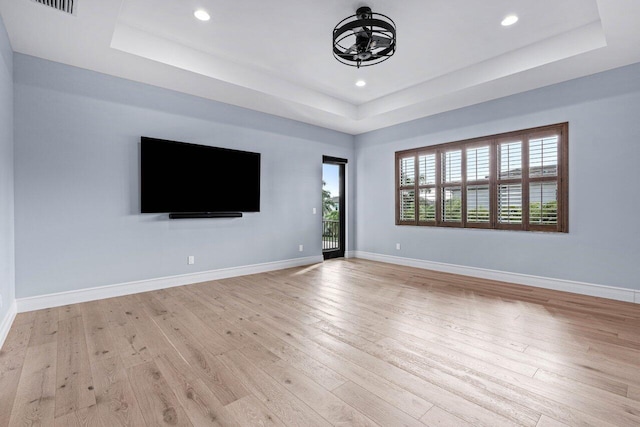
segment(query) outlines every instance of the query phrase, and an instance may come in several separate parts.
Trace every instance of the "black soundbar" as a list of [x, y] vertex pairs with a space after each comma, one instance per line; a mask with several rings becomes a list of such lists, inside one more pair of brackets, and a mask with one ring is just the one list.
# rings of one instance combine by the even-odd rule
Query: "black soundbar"
[[183, 219], [206, 218], [234, 218], [241, 217], [244, 215], [240, 212], [195, 212], [191, 213], [170, 213], [169, 216], [170, 219]]

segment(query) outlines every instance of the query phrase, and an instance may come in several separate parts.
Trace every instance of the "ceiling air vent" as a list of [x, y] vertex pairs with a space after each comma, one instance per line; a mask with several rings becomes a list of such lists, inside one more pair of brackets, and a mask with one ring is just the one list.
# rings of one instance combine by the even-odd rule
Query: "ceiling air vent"
[[51, 7], [65, 13], [74, 15], [74, 7], [78, 0], [32, 0], [33, 2], [41, 4], [47, 6]]

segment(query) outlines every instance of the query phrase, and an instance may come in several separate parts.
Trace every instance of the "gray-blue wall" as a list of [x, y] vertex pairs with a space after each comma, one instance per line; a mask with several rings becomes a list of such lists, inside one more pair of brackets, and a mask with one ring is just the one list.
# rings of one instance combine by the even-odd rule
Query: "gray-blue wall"
[[3, 303], [0, 309], [0, 324], [5, 317], [14, 298], [14, 164], [13, 105], [13, 54], [9, 40], [2, 18], [0, 16], [0, 293]]
[[[349, 234], [348, 249], [480, 268], [639, 289], [640, 223], [635, 219], [640, 209], [638, 160], [640, 156], [640, 64], [353, 137], [325, 129], [26, 56], [14, 54], [16, 292], [18, 298], [202, 271], [320, 255], [320, 214], [312, 215], [312, 208], [321, 209], [321, 155], [349, 158]], [[570, 232], [566, 235], [507, 231], [399, 227], [394, 225], [394, 151], [566, 121], [570, 124]], [[168, 221], [164, 215], [139, 215], [139, 139], [141, 135], [263, 152], [262, 212], [239, 219]], [[7, 216], [11, 216], [11, 198], [2, 196]], [[186, 265], [187, 255], [196, 255], [196, 265]], [[2, 162], [11, 165], [11, 154], [3, 155]], [[395, 243], [401, 243], [403, 250], [395, 251]], [[305, 245], [305, 252], [298, 252], [299, 243]]]
[[[15, 53], [14, 58], [15, 94], [15, 165], [16, 287], [17, 298], [182, 274], [321, 255], [321, 213], [322, 155], [354, 159], [352, 136], [264, 114]], [[167, 139], [262, 152], [261, 213], [247, 213], [240, 219], [169, 220], [166, 215], [139, 214], [139, 140], [142, 135]], [[195, 255], [196, 265], [187, 265], [188, 255]], [[350, 164], [348, 182], [353, 183], [353, 168]], [[298, 252], [298, 244], [304, 244], [304, 252]], [[346, 191], [353, 196], [353, 184]], [[354, 214], [349, 225], [352, 232]], [[353, 247], [353, 238], [346, 245]]]
[[[388, 128], [356, 137], [357, 226], [356, 233], [356, 247], [358, 251], [502, 271], [636, 289], [640, 289], [640, 222], [638, 218], [640, 201], [640, 64], [631, 66]], [[431, 145], [561, 122], [569, 121], [569, 234], [400, 226], [394, 226], [394, 151]], [[401, 251], [396, 250], [395, 243], [401, 243]]]

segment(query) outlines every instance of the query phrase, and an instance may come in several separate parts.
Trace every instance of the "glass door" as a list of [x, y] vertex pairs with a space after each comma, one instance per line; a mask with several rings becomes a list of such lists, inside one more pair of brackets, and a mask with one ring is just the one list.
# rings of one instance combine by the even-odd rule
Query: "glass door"
[[348, 160], [335, 158], [327, 156], [323, 156], [322, 197], [322, 247], [324, 259], [340, 257], [344, 257], [345, 249], [345, 213], [346, 209], [345, 202], [345, 166]]

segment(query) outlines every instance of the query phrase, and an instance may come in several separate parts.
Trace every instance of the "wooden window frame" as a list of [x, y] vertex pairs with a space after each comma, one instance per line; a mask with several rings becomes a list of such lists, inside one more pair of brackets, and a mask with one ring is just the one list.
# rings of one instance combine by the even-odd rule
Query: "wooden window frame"
[[[474, 228], [568, 233], [568, 222], [569, 203], [568, 190], [568, 122], [554, 124], [493, 135], [399, 151], [395, 153], [395, 206], [396, 225], [405, 225], [434, 227]], [[557, 224], [530, 224], [530, 185], [537, 182], [555, 182], [557, 186]], [[530, 176], [529, 161], [529, 142], [547, 135], [559, 135], [557, 150], [558, 154], [557, 171], [556, 176]], [[522, 189], [521, 202], [522, 206], [521, 223], [499, 223], [498, 218], [498, 188], [500, 184], [520, 184]], [[501, 142], [516, 139], [522, 140], [521, 151], [521, 178], [503, 178], [499, 176], [499, 148]], [[467, 217], [467, 208], [468, 186], [489, 185], [489, 222], [470, 222]], [[468, 181], [467, 173], [467, 149], [489, 146], [489, 179]], [[442, 190], [449, 187], [461, 187], [461, 222], [444, 222], [442, 215]], [[442, 175], [442, 153], [461, 149], [461, 170], [462, 178], [460, 183], [444, 183]], [[435, 192], [435, 221], [420, 221], [420, 189], [433, 188]], [[420, 170], [419, 157], [435, 153], [435, 170], [436, 180], [435, 185], [420, 185], [419, 176]], [[414, 220], [401, 220], [400, 203], [400, 195], [403, 190], [414, 190]], [[401, 160], [414, 157], [414, 177], [412, 185], [400, 186]]]

